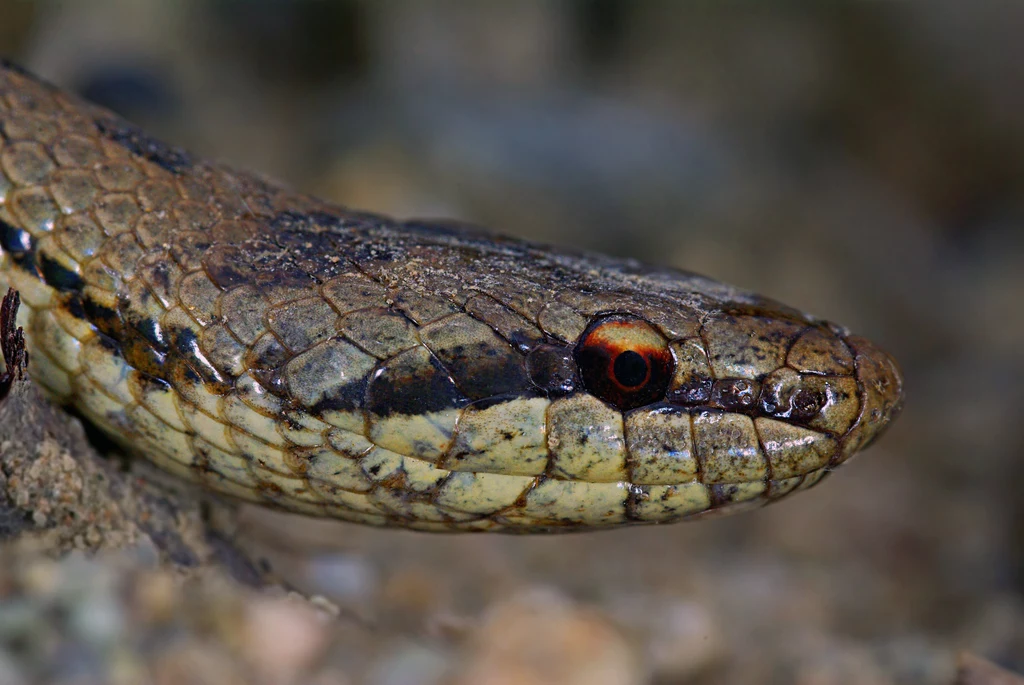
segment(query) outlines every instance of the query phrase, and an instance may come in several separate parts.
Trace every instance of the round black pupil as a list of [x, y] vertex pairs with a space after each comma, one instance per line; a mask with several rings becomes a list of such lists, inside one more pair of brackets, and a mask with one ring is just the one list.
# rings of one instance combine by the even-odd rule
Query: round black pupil
[[648, 374], [647, 361], [639, 353], [630, 350], [621, 353], [615, 358], [613, 369], [616, 380], [623, 386], [630, 388], [642, 385]]

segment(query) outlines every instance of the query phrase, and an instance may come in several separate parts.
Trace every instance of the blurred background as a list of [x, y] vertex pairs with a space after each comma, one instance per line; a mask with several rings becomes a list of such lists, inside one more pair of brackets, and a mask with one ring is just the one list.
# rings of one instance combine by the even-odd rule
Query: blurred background
[[[770, 683], [827, 684], [950, 683], [960, 649], [1024, 672], [1024, 40], [1024, 4], [932, 2], [728, 3], [627, 0], [303, 0], [107, 0], [36, 2], [0, 0], [0, 53], [201, 155], [228, 160], [344, 204], [403, 216], [448, 216], [476, 222], [504, 233], [667, 263], [741, 285], [853, 328], [895, 354], [907, 377], [906, 411], [881, 442], [815, 490], [755, 513], [705, 523], [552, 538], [450, 537], [382, 531], [250, 511], [246, 531], [296, 588], [327, 596], [340, 608], [345, 633], [330, 655], [349, 683], [462, 683]], [[506, 663], [530, 660], [541, 677]]]

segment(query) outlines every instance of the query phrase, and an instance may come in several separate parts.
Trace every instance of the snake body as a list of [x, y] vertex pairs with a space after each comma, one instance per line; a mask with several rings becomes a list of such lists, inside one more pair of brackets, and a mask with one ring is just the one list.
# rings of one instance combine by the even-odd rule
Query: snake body
[[811, 486], [877, 436], [899, 409], [903, 382], [892, 359], [864, 338], [776, 302], [698, 275], [503, 238], [452, 223], [404, 222], [340, 207], [208, 161], [154, 139], [111, 112], [82, 101], [6, 62], [0, 62], [0, 284], [20, 290], [33, 379], [55, 400], [71, 405], [108, 435], [168, 471], [229, 497], [314, 516], [435, 531], [543, 532], [673, 521], [758, 506]]

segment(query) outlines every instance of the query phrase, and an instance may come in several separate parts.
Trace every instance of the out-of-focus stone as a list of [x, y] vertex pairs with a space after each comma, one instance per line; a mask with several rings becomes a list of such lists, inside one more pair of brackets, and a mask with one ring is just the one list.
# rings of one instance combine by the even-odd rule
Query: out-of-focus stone
[[289, 598], [260, 598], [246, 607], [247, 619], [243, 652], [256, 671], [264, 674], [272, 682], [287, 682], [298, 681], [299, 676], [310, 668], [323, 653], [330, 640], [327, 621], [310, 606]]
[[177, 606], [178, 594], [177, 581], [169, 574], [156, 571], [140, 575], [133, 589], [135, 611], [140, 619], [149, 624], [165, 622], [172, 618]]
[[470, 652], [461, 670], [451, 681], [452, 685], [624, 685], [638, 685], [647, 679], [636, 653], [609, 620], [593, 609], [575, 604], [556, 592], [545, 590], [534, 590], [498, 603], [488, 611], [470, 646]]
[[966, 652], [961, 654], [958, 660], [958, 666], [956, 678], [953, 685], [1024, 685], [1024, 677], [1001, 668], [991, 662], [971, 653]]
[[156, 685], [179, 685], [183, 683], [195, 683], [203, 685], [247, 685], [248, 681], [242, 670], [236, 667], [229, 654], [209, 644], [190, 643], [161, 652], [153, 658], [151, 670], [153, 681]]
[[684, 682], [713, 667], [727, 657], [728, 645], [719, 622], [709, 607], [696, 600], [668, 598], [654, 595], [626, 596], [614, 602], [612, 610], [614, 618], [642, 641], [647, 663], [655, 678], [669, 682]]
[[333, 662], [327, 670], [328, 645], [341, 641], [336, 616], [297, 596], [245, 588], [214, 571], [189, 577], [166, 570], [152, 570], [134, 554], [103, 552], [92, 558], [76, 553], [55, 561], [41, 556], [27, 541], [0, 545], [0, 685], [40, 682], [178, 685], [183, 683], [237, 685], [347, 685]]
[[369, 685], [404, 685], [412, 683], [419, 685], [439, 685], [447, 670], [452, 656], [429, 647], [402, 640], [393, 642], [387, 645], [383, 652], [389, 655], [387, 659], [377, 660], [364, 681]]
[[356, 603], [367, 601], [373, 594], [376, 588], [373, 568], [365, 557], [359, 555], [339, 553], [314, 554], [305, 567], [306, 577], [316, 591], [338, 600]]

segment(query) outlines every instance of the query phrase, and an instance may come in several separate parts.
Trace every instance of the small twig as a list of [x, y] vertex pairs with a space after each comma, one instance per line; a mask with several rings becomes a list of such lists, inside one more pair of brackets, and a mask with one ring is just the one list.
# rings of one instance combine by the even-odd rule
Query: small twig
[[6, 369], [0, 375], [0, 401], [7, 396], [15, 380], [22, 380], [29, 363], [29, 356], [25, 346], [24, 332], [22, 327], [16, 325], [17, 312], [20, 305], [20, 293], [10, 287], [0, 304], [0, 350], [3, 354]]

